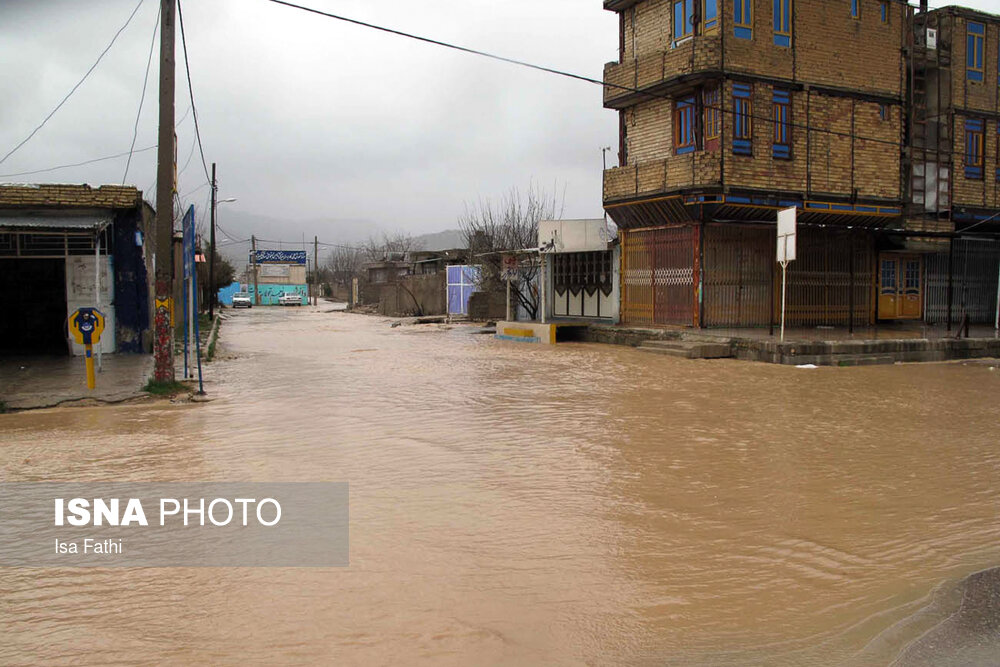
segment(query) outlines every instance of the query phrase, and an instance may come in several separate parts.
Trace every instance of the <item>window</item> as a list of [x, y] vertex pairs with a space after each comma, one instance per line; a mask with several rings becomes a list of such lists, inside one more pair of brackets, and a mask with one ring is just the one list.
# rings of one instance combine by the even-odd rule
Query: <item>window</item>
[[674, 140], [675, 154], [679, 155], [693, 152], [696, 148], [696, 108], [694, 95], [675, 100], [674, 115]]
[[694, 17], [693, 13], [695, 0], [675, 0], [673, 6], [673, 44], [675, 45], [681, 41], [693, 35], [694, 31]]
[[734, 125], [733, 154], [752, 155], [752, 113], [751, 86], [746, 84], [733, 84], [734, 106]]
[[888, 2], [883, 0], [880, 4], [880, 14], [882, 23], [888, 23], [889, 12], [888, 7]]
[[719, 88], [711, 88], [703, 90], [704, 128], [704, 136], [706, 144], [706, 148], [713, 148], [712, 146], [708, 146], [709, 142], [716, 141], [720, 138], [721, 132], [721, 115], [720, 104], [721, 98]]
[[703, 25], [702, 32], [706, 33], [718, 28], [719, 23], [718, 10], [718, 0], [704, 0], [703, 15]]
[[855, 19], [860, 19], [860, 0], [850, 0], [851, 4], [851, 17]]
[[774, 158], [791, 159], [790, 118], [791, 101], [789, 91], [774, 89], [773, 94], [773, 109], [774, 131], [772, 154]]
[[774, 6], [774, 44], [780, 46], [787, 47], [791, 47], [791, 4], [792, 0], [773, 0]]
[[752, 39], [752, 0], [734, 0], [734, 33], [737, 38], [748, 39]]
[[966, 55], [967, 65], [967, 80], [975, 82], [983, 82], [983, 66], [984, 44], [985, 28], [984, 24], [969, 21], [967, 27], [967, 51]]
[[965, 133], [966, 137], [965, 148], [965, 175], [967, 179], [981, 180], [983, 176], [983, 161], [984, 121], [980, 119], [966, 119], [965, 124]]

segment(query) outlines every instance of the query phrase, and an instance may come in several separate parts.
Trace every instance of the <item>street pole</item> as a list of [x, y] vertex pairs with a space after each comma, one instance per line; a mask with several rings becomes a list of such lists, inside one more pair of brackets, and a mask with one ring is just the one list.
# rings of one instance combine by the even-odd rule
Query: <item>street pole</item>
[[208, 277], [209, 304], [209, 315], [210, 321], [214, 321], [214, 307], [216, 299], [216, 293], [214, 279], [214, 271], [216, 248], [216, 204], [217, 192], [216, 169], [216, 163], [212, 162], [211, 200], [210, 219], [211, 228], [210, 233], [209, 278]]
[[318, 236], [314, 236], [313, 286], [313, 305], [318, 307], [318, 273], [319, 269], [318, 264]]
[[252, 276], [253, 280], [253, 293], [254, 305], [260, 305], [260, 302], [258, 292], [258, 280], [256, 262], [256, 241], [255, 236], [252, 235], [251, 241], [252, 245], [251, 254]]
[[159, 112], [155, 252], [154, 379], [159, 382], [174, 383], [173, 334], [171, 323], [173, 284], [173, 252], [172, 247], [173, 225], [174, 155], [175, 138], [174, 133], [175, 63], [174, 54], [175, 0], [161, 0]]

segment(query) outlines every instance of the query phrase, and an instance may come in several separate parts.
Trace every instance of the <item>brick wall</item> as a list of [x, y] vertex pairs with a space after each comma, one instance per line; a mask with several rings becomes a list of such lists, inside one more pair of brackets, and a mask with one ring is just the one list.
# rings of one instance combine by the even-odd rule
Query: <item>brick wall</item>
[[87, 185], [52, 184], [32, 185], [0, 184], [0, 207], [68, 207], [118, 209], [137, 208], [141, 203], [141, 193], [133, 186], [103, 185], [95, 189]]
[[[998, 120], [990, 119], [984, 121], [984, 159], [981, 179], [971, 179], [966, 177], [966, 165], [965, 144], [966, 140], [965, 121], [970, 115], [956, 113], [954, 121], [954, 147], [955, 154], [953, 184], [953, 205], [959, 206], [963, 205], [988, 208], [1000, 208], [1000, 183], [997, 179], [997, 169], [1000, 165], [998, 161]], [[970, 116], [979, 120], [983, 120], [982, 116]]]
[[897, 97], [902, 96], [904, 77], [902, 48], [907, 9], [904, 4], [895, 0], [888, 0], [888, 23], [881, 22], [880, 0], [859, 0], [861, 10], [859, 20], [851, 17], [849, 0], [794, 0], [792, 11], [792, 48], [774, 45], [773, 0], [753, 0], [753, 40], [736, 38], [733, 33], [733, 2], [725, 2], [725, 68], [730, 71]]
[[984, 24], [986, 32], [985, 38], [983, 82], [969, 81], [967, 77], [967, 29], [968, 19], [961, 16], [951, 16], [943, 21], [942, 30], [950, 31], [951, 49], [951, 64], [953, 105], [958, 108], [996, 113], [1000, 107], [998, 103], [998, 42], [1000, 42], [1000, 22], [977, 21]]

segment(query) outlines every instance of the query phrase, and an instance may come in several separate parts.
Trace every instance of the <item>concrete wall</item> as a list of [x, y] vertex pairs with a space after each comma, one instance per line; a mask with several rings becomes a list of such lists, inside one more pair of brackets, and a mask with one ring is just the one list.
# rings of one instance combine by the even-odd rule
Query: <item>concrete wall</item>
[[[101, 353], [113, 353], [117, 351], [116, 338], [117, 320], [113, 303], [114, 299], [113, 263], [111, 258], [102, 254], [100, 265], [100, 299], [95, 298], [96, 291], [95, 276], [95, 257], [87, 255], [71, 256], [66, 259], [66, 271], [67, 317], [77, 309], [83, 307], [96, 307], [105, 315], [105, 328], [99, 344]], [[74, 341], [66, 329], [67, 340], [71, 341], [71, 350], [73, 355], [82, 356], [86, 349]]]
[[469, 305], [469, 318], [474, 321], [482, 321], [502, 319], [506, 317], [506, 296], [504, 292], [475, 292], [470, 296]]
[[431, 274], [405, 276], [393, 284], [367, 284], [364, 289], [363, 303], [378, 303], [380, 314], [389, 316], [422, 315], [436, 315], [445, 314], [446, 303], [445, 298], [445, 272]]

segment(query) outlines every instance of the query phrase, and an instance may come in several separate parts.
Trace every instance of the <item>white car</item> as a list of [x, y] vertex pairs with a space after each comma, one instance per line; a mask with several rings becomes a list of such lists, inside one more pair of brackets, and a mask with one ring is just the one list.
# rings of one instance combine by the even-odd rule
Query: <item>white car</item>
[[233, 309], [243, 307], [252, 308], [252, 299], [250, 294], [245, 292], [238, 292], [233, 295], [232, 300], [232, 305]]
[[298, 306], [302, 305], [302, 296], [296, 292], [286, 292], [279, 297], [279, 305], [283, 306], [290, 305], [294, 305]]

